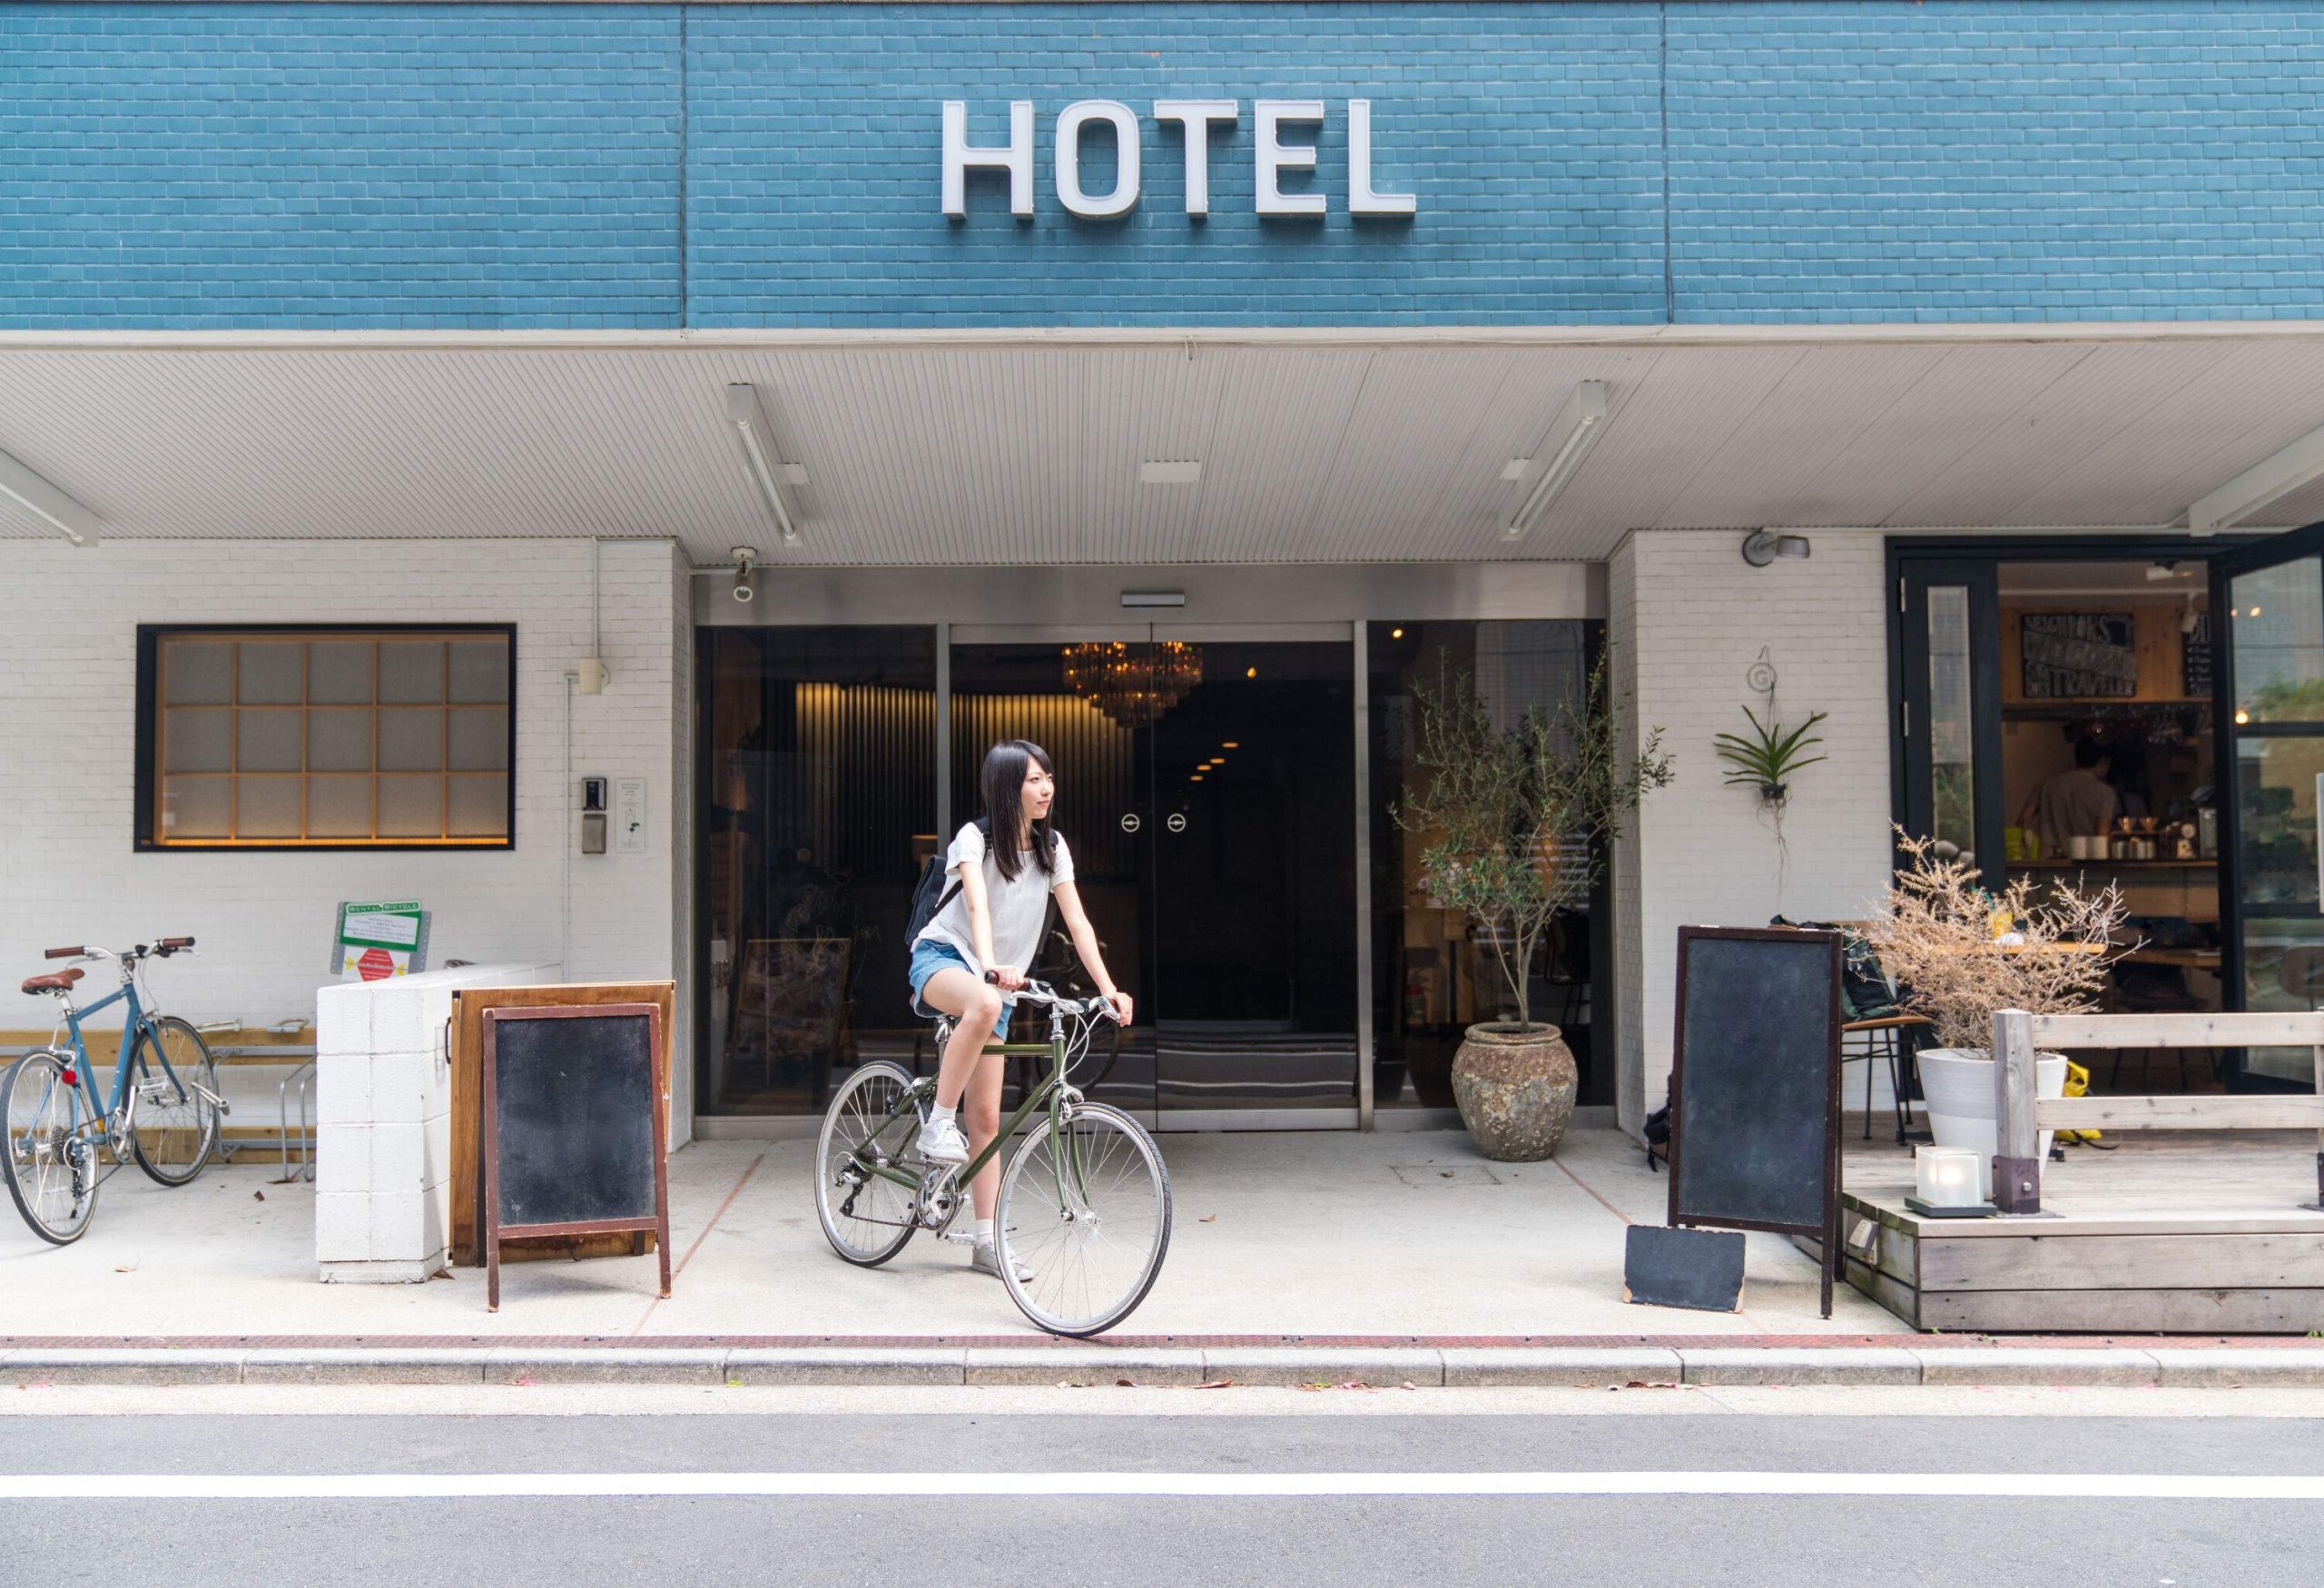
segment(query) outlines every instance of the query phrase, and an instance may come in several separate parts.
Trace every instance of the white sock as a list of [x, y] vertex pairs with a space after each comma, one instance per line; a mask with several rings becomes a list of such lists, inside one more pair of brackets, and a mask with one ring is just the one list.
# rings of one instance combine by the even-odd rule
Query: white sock
[[990, 1219], [976, 1219], [974, 1223], [974, 1239], [978, 1244], [990, 1245], [995, 1243], [994, 1221]]
[[939, 1104], [931, 1105], [928, 1122], [932, 1126], [951, 1122], [956, 1119], [957, 1106], [949, 1108]]

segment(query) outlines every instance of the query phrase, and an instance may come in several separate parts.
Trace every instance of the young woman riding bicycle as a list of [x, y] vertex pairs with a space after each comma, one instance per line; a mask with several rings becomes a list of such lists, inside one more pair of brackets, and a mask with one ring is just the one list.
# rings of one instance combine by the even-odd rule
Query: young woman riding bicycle
[[[1051, 893], [1082, 963], [1122, 1026], [1131, 1022], [1132, 1000], [1115, 987], [1075, 885], [1071, 851], [1049, 822], [1056, 789], [1051, 764], [1043, 749], [1025, 740], [995, 743], [984, 758], [980, 783], [987, 821], [963, 824], [947, 853], [947, 869], [960, 881], [959, 893], [930, 921], [912, 944], [909, 980], [917, 1012], [931, 1018], [940, 1012], [953, 1019], [953, 1032], [941, 1056], [934, 1106], [917, 1142], [921, 1156], [934, 1162], [965, 1163], [994, 1138], [1000, 1128], [1005, 1059], [983, 1051], [988, 1043], [1005, 1041], [1011, 1010], [1005, 996], [1024, 987], [1039, 943]], [[992, 1218], [1001, 1171], [997, 1155], [970, 1183], [975, 1217], [971, 1267], [999, 1275]]]

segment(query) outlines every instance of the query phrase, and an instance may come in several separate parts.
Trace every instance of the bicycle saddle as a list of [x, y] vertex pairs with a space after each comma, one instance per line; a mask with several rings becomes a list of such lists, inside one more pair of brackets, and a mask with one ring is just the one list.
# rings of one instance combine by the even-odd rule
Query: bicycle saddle
[[35, 975], [25, 980], [20, 986], [25, 994], [35, 994], [51, 991], [60, 992], [69, 991], [74, 983], [84, 978], [85, 973], [80, 967], [69, 967], [60, 972]]

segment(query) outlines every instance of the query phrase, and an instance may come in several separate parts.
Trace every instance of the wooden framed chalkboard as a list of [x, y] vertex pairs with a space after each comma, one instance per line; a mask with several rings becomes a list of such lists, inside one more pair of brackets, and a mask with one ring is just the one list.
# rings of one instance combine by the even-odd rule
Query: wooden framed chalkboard
[[661, 1011], [652, 1002], [497, 1008], [483, 1011], [481, 1139], [488, 1308], [498, 1308], [501, 1240], [528, 1237], [654, 1233], [660, 1264], [660, 1295], [671, 1294]]
[[1842, 936], [1835, 932], [1685, 927], [1679, 932], [1678, 1011], [1671, 1083], [1669, 1223], [1809, 1235], [1823, 1244], [1823, 1315], [1830, 1316], [1838, 1246], [1837, 1233], [1840, 1181], [1840, 991]]
[[[667, 980], [466, 988], [455, 990], [448, 1041], [451, 1063], [451, 1259], [456, 1267], [485, 1267], [484, 1159], [481, 1123], [484, 1056], [483, 1013], [490, 1009], [576, 1006], [652, 1002], [661, 1011], [665, 1087], [676, 1060], [668, 1050], [675, 1017], [675, 982]], [[499, 1244], [501, 1264], [644, 1254], [657, 1238], [650, 1232], [606, 1235], [506, 1238]], [[665, 1090], [662, 1110], [667, 1132], [669, 1102]]]

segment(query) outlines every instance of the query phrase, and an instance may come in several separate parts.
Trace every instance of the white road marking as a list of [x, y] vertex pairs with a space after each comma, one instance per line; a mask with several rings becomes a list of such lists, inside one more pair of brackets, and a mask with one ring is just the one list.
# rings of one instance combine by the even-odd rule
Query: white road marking
[[1967, 1497], [2031, 1499], [2324, 1500], [2324, 1476], [2118, 1474], [1582, 1471], [1575, 1472], [1001, 1472], [547, 1473], [288, 1475], [0, 1475], [0, 1500], [117, 1499], [423, 1499], [617, 1497], [1202, 1497], [1267, 1499], [1313, 1497], [1534, 1497], [1634, 1495]]

